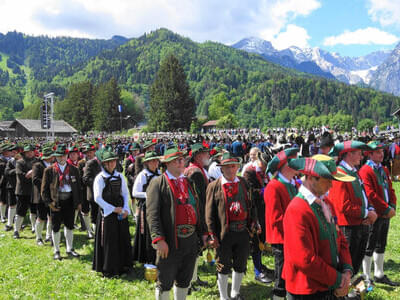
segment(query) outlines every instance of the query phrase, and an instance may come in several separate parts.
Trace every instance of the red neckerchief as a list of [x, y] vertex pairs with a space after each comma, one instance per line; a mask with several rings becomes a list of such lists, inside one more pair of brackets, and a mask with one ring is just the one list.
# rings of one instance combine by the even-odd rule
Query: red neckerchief
[[238, 183], [240, 182], [235, 182], [229, 183], [230, 182], [223, 184], [223, 186], [224, 194], [229, 198], [233, 198], [238, 192]]
[[131, 163], [135, 163], [135, 158], [131, 155], [129, 155], [128, 158], [128, 160], [132, 161], [131, 162]]
[[188, 167], [189, 168], [199, 168], [201, 171], [203, 175], [204, 179], [206, 183], [206, 186], [209, 182], [208, 178], [207, 176], [203, 168], [204, 167], [202, 167], [195, 162], [191, 162]]
[[67, 163], [76, 167], [78, 166], [78, 160], [74, 162], [75, 161], [72, 161], [69, 157], [67, 160]]
[[61, 170], [57, 162], [53, 164], [53, 166], [56, 171], [59, 175], [59, 181], [60, 187], [63, 187], [66, 177], [69, 173], [69, 165], [67, 162], [65, 169], [64, 167], [64, 172], [61, 172]]
[[188, 189], [188, 185], [187, 181], [185, 177], [181, 177], [177, 179], [170, 179], [167, 174], [166, 172], [164, 173], [175, 199], [179, 200], [180, 204], [184, 204], [188, 201], [189, 195]]

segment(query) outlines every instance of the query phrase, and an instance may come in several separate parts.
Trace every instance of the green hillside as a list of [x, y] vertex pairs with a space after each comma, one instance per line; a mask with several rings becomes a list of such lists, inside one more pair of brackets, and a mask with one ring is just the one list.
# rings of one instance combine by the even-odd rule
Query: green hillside
[[[95, 84], [104, 83], [114, 77], [122, 89], [134, 94], [147, 105], [149, 98], [149, 88], [163, 58], [173, 53], [179, 60], [185, 71], [191, 92], [196, 102], [198, 115], [208, 115], [208, 108], [215, 96], [223, 92], [228, 100], [232, 100], [232, 108], [241, 126], [257, 127], [272, 126], [287, 126], [303, 123], [295, 119], [301, 115], [308, 118], [321, 115], [346, 114], [356, 124], [359, 119], [370, 118], [377, 122], [383, 122], [391, 119], [390, 114], [400, 103], [399, 98], [370, 89], [362, 88], [320, 78], [281, 67], [265, 60], [260, 56], [242, 51], [214, 42], [197, 43], [176, 34], [166, 29], [160, 29], [135, 39], [92, 40], [67, 38], [29, 37], [14, 32], [8, 38], [15, 49], [12, 60], [28, 67], [23, 73], [28, 87], [23, 93], [29, 93], [33, 97], [47, 91], [54, 91], [60, 100], [64, 98], [70, 84], [88, 80]], [[10, 53], [10, 43], [5, 48], [4, 37], [0, 36], [0, 52]], [[30, 76], [27, 80], [28, 69]]]

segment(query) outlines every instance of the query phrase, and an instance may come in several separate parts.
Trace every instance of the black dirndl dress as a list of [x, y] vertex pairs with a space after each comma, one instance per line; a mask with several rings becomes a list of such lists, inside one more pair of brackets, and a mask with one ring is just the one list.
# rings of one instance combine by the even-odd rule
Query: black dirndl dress
[[[128, 218], [120, 220], [118, 219], [118, 215], [114, 212], [104, 218], [101, 208], [98, 214], [96, 226], [96, 231], [93, 264], [92, 269], [98, 272], [102, 272], [105, 277], [118, 276], [127, 272], [133, 265], [132, 257], [131, 236], [130, 238]], [[105, 201], [116, 207], [124, 207], [124, 201], [121, 195], [121, 187], [122, 181], [120, 177], [111, 176], [107, 178], [103, 178], [105, 182], [105, 187], [103, 190], [102, 196]], [[111, 180], [112, 177], [116, 180]]]
[[[152, 245], [152, 241], [150, 233], [149, 226], [146, 219], [146, 199], [142, 198], [137, 198], [137, 204], [139, 208], [139, 216], [138, 221], [136, 225], [136, 231], [134, 239], [133, 250], [133, 260], [145, 264], [151, 264], [155, 265], [156, 257], [156, 252]], [[147, 176], [146, 183], [143, 187], [143, 192], [145, 192], [152, 178], [159, 174], [152, 174], [152, 176]]]

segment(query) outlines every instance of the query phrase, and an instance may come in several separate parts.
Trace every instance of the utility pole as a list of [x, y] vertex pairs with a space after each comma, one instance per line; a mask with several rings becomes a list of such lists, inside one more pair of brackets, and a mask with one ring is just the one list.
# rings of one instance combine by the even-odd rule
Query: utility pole
[[45, 103], [48, 103], [50, 98], [51, 111], [48, 124], [47, 129], [50, 129], [51, 127], [52, 137], [52, 141], [56, 140], [55, 139], [55, 132], [54, 125], [55, 127], [54, 120], [54, 94], [55, 93], [51, 92], [45, 95], [44, 94]]

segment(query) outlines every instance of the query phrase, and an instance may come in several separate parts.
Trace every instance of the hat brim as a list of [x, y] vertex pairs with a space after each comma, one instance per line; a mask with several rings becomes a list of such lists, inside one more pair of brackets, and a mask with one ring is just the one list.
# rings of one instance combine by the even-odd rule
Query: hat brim
[[55, 156], [53, 155], [55, 154], [50, 154], [52, 155], [48, 155], [44, 156], [44, 155], [40, 158], [45, 159], [49, 159]]
[[101, 161], [102, 163], [111, 161], [116, 160], [118, 160], [118, 157], [112, 157], [105, 159]]
[[239, 157], [234, 159], [238, 159], [238, 161], [235, 161], [233, 160], [222, 163], [222, 162], [216, 165], [220, 167], [230, 165], [241, 165], [243, 160], [241, 160], [243, 159]]
[[184, 157], [184, 153], [182, 152], [175, 152], [177, 153], [173, 153], [177, 155], [174, 155], [166, 158], [162, 158], [159, 160], [163, 163], [167, 163], [172, 161], [181, 157]]
[[332, 174], [333, 180], [344, 182], [351, 182], [355, 180], [356, 178], [352, 176], [345, 174], [337, 172], [336, 174]]
[[143, 163], [146, 162], [153, 160], [161, 160], [161, 157], [157, 157], [159, 156], [155, 157], [151, 157], [143, 160]]
[[62, 153], [64, 154], [58, 153], [54, 153], [53, 155], [54, 157], [58, 157], [63, 156], [68, 154], [66, 153]]

